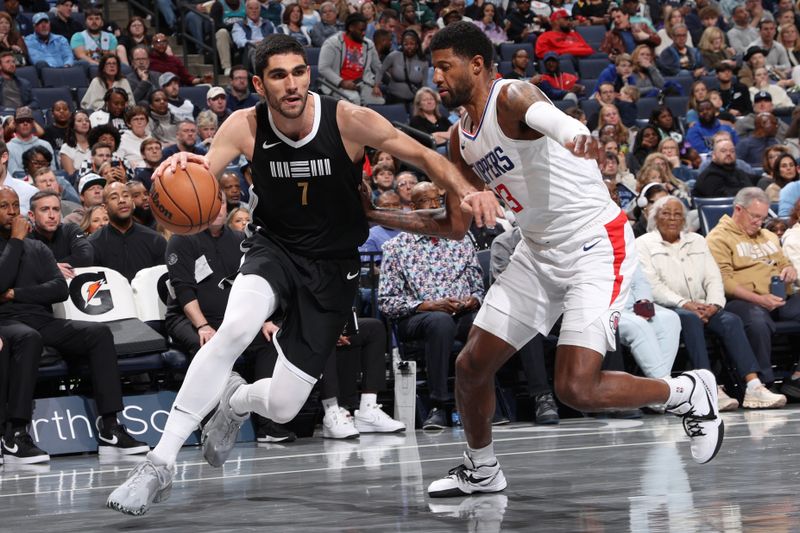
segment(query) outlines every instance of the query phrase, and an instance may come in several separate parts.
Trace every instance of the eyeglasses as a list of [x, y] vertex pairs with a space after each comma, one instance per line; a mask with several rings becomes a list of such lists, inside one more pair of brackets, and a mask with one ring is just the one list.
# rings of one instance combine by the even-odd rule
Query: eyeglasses
[[763, 222], [768, 216], [768, 214], [763, 215], [755, 213], [750, 212], [749, 210], [743, 207], [741, 207], [742, 211], [744, 211], [749, 217], [753, 222]]

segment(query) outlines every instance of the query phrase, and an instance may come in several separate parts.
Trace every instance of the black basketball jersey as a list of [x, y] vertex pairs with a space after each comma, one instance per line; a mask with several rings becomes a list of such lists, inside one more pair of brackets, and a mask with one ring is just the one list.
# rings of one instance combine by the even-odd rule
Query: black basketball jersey
[[309, 92], [309, 99], [316, 98], [314, 125], [312, 131], [304, 138], [295, 142], [278, 131], [271, 122], [267, 103], [261, 102], [256, 105], [257, 126], [252, 161], [253, 190], [255, 194], [254, 222], [261, 227], [260, 231], [293, 253], [314, 258], [340, 258], [352, 256], [368, 236], [368, 227], [359, 192], [363, 162], [353, 163], [344, 146], [336, 119], [337, 100]]

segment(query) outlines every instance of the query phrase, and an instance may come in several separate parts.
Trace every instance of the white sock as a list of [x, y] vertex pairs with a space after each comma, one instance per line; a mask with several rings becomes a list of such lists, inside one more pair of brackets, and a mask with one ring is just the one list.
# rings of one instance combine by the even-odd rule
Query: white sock
[[377, 393], [362, 393], [360, 399], [360, 405], [359, 410], [365, 410], [370, 407], [377, 406]]
[[253, 384], [243, 384], [230, 396], [229, 405], [237, 415], [242, 416], [252, 412], [258, 412], [263, 410], [262, 404], [265, 404], [268, 397], [271, 378], [265, 378]]
[[493, 443], [491, 443], [484, 448], [474, 449], [468, 446], [468, 454], [473, 463], [477, 466], [480, 465], [490, 465], [497, 462], [494, 451]]
[[677, 376], [679, 377], [666, 379], [664, 380], [670, 388], [670, 395], [665, 404], [668, 410], [688, 401], [690, 397], [693, 386], [691, 379], [686, 376]]
[[750, 380], [747, 382], [747, 391], [750, 392], [755, 392], [755, 391], [758, 387], [763, 385], [759, 378], [755, 378]]
[[157, 445], [152, 451], [148, 453], [148, 458], [156, 464], [161, 465], [171, 465], [175, 463], [177, 455], [183, 445], [190, 435], [199, 425], [202, 419], [182, 410], [177, 409], [173, 406], [170, 413], [162, 435]]
[[338, 402], [336, 397], [331, 397], [333, 398], [323, 399], [321, 402], [323, 406], [326, 415], [331, 414], [331, 415], [339, 409]]

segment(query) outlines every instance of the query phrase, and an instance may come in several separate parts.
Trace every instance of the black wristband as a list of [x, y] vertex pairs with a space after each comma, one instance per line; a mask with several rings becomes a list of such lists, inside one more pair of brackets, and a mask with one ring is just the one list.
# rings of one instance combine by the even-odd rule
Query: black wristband
[[208, 323], [204, 323], [199, 326], [195, 327], [196, 331], [198, 331], [204, 327], [209, 326], [209, 324]]

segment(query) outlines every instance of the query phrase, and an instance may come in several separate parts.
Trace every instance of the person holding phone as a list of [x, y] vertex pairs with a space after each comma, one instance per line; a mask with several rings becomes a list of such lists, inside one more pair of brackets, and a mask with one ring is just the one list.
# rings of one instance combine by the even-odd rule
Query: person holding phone
[[[732, 216], [724, 215], [707, 237], [708, 245], [721, 271], [727, 302], [725, 309], [741, 317], [750, 344], [765, 369], [764, 382], [769, 383], [774, 379], [769, 360], [776, 321], [800, 320], [800, 298], [793, 293], [792, 284], [797, 278], [797, 271], [783, 252], [777, 235], [761, 227], [768, 215], [770, 203], [766, 193], [758, 187], [747, 187], [740, 190], [734, 198], [734, 212]], [[781, 393], [794, 398], [800, 398], [800, 369], [796, 369], [790, 378], [782, 383]], [[786, 296], [780, 289], [780, 281], [784, 285]], [[773, 283], [773, 277], [779, 278]]]

